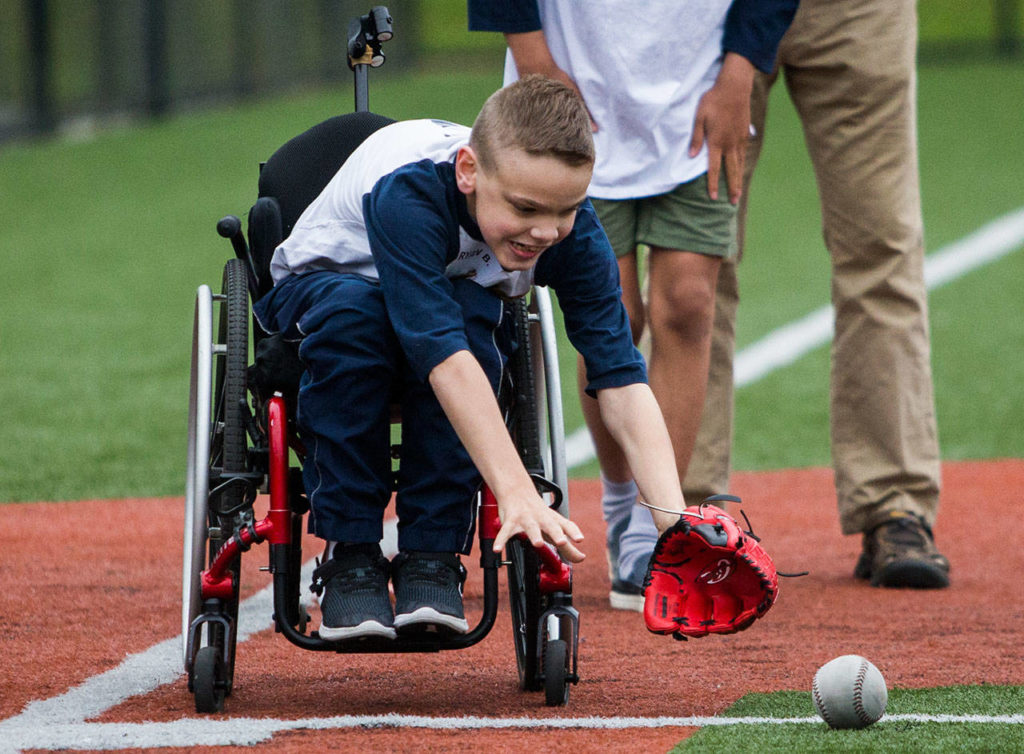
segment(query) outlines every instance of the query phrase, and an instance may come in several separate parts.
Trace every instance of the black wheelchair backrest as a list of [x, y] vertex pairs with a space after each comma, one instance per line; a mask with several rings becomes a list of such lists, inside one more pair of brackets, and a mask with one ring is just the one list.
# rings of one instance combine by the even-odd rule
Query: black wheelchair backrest
[[260, 172], [259, 185], [259, 197], [275, 197], [281, 209], [282, 229], [286, 237], [305, 208], [317, 197], [347, 158], [369, 135], [394, 120], [369, 112], [355, 112], [333, 117], [314, 126], [285, 143], [266, 162]]
[[250, 211], [249, 220], [250, 251], [259, 285], [259, 295], [266, 293], [272, 285], [269, 273], [270, 258], [277, 245], [288, 236], [302, 212], [321, 192], [347, 158], [370, 134], [395, 121], [379, 114], [360, 111], [332, 117], [294, 137], [276, 150], [261, 168], [258, 187], [259, 198]]

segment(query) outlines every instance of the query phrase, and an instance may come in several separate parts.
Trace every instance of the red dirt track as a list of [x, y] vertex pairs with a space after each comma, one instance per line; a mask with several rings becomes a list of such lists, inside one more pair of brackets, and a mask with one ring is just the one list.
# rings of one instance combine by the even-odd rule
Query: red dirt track
[[[639, 614], [609, 610], [598, 483], [584, 480], [571, 485], [573, 515], [586, 533], [589, 559], [575, 568], [574, 601], [581, 614], [580, 677], [566, 708], [546, 708], [541, 695], [518, 691], [507, 604], [503, 595], [498, 624], [484, 641], [470, 649], [434, 655], [340, 655], [304, 652], [268, 630], [239, 645], [234, 691], [222, 717], [289, 719], [393, 713], [434, 717], [537, 718], [540, 727], [546, 718], [714, 715], [748, 692], [809, 689], [815, 669], [836, 655], [854, 653], [871, 658], [892, 688], [991, 683], [1024, 685], [1022, 641], [1024, 550], [1014, 544], [1024, 483], [1024, 460], [945, 464], [944, 501], [935, 536], [953, 565], [951, 589], [933, 592], [874, 589], [850, 576], [860, 540], [839, 535], [831, 473], [825, 469], [735, 474], [733, 490], [780, 571], [811, 571], [808, 577], [782, 580], [780, 599], [768, 615], [745, 633], [680, 642], [647, 633]], [[0, 721], [19, 713], [29, 701], [53, 697], [180, 631], [181, 502], [180, 498], [3, 506], [7, 528], [0, 564], [0, 631], [2, 642]], [[439, 731], [414, 728], [338, 729], [283, 732], [255, 749], [296, 752], [311, 747], [341, 751], [665, 751], [689, 733], [688, 729], [562, 730], [538, 729]], [[169, 721], [197, 717], [183, 679], [128, 700], [96, 719], [105, 722]], [[265, 584], [265, 547], [246, 554], [243, 597]], [[480, 590], [475, 553], [466, 560], [471, 572], [466, 604], [471, 623], [478, 614]], [[305, 557], [317, 553], [311, 541]]]

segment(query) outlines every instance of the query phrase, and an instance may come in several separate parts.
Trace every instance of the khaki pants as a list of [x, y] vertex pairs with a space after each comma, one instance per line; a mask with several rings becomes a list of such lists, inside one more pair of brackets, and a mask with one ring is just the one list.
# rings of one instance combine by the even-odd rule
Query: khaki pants
[[[841, 528], [847, 535], [865, 530], [890, 511], [901, 510], [919, 514], [931, 526], [938, 508], [940, 469], [930, 359], [916, 139], [916, 7], [913, 0], [804, 0], [780, 47], [776, 72], [757, 76], [752, 101], [752, 120], [757, 132], [748, 152], [747, 187], [756, 165], [764, 135], [768, 94], [780, 72], [801, 119], [821, 201], [824, 241], [831, 257], [835, 334], [831, 352], [831, 441]], [[737, 290], [735, 265], [726, 261], [720, 271], [710, 378], [702, 425], [684, 487], [689, 500], [728, 488], [733, 402], [732, 365]], [[740, 243], [742, 252], [745, 199], [740, 209]]]

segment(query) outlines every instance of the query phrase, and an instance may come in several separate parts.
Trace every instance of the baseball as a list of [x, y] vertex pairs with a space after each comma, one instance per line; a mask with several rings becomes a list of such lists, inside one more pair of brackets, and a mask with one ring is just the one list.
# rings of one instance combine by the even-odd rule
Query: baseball
[[836, 658], [821, 666], [814, 676], [812, 694], [818, 713], [831, 728], [838, 729], [863, 728], [879, 720], [885, 712], [888, 694], [885, 680], [876, 666], [863, 657], [856, 655], [845, 655]]

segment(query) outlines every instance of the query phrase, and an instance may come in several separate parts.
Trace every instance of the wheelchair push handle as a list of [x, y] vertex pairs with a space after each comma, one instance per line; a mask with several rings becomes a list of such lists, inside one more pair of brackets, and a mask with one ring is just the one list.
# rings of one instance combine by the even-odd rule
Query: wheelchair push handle
[[248, 257], [247, 245], [242, 230], [242, 222], [237, 216], [229, 215], [220, 219], [217, 224], [217, 231], [220, 236], [230, 241], [237, 257], [244, 260]]
[[360, 63], [378, 68], [385, 60], [381, 50], [381, 44], [390, 41], [393, 37], [392, 19], [386, 6], [375, 6], [365, 15], [351, 20], [348, 29], [348, 47], [347, 51], [350, 68]]
[[391, 17], [386, 6], [373, 6], [367, 14], [351, 20], [348, 27], [348, 38], [347, 51], [348, 65], [355, 75], [355, 111], [369, 111], [367, 73], [367, 67], [377, 68], [386, 61], [381, 48], [382, 43], [390, 41], [394, 35]]
[[541, 475], [536, 473], [530, 473], [530, 477], [534, 482], [540, 493], [548, 492], [553, 495], [553, 499], [549, 507], [557, 511], [561, 506], [564, 495], [563, 491], [557, 484]]
[[242, 228], [242, 221], [236, 215], [229, 215], [220, 219], [217, 224], [217, 231], [220, 236], [230, 240], [236, 257], [245, 262], [248, 288], [252, 294], [258, 289], [256, 274]]

